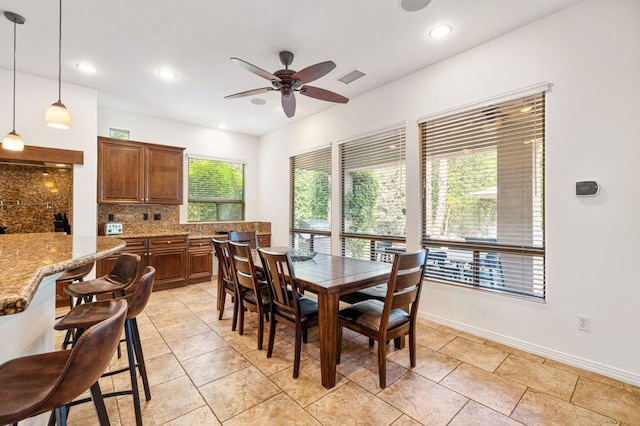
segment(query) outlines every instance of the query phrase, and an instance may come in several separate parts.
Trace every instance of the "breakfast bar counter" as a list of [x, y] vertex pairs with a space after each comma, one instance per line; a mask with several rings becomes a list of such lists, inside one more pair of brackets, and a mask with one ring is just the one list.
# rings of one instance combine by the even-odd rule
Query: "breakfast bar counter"
[[64, 270], [91, 262], [117, 252], [125, 247], [125, 242], [116, 238], [89, 236], [67, 235], [60, 233], [34, 233], [32, 234], [8, 234], [0, 235], [0, 342], [0, 363], [21, 356], [54, 350], [55, 281]]
[[70, 235], [59, 233], [33, 233], [31, 234], [8, 234], [0, 235], [0, 316], [19, 313], [27, 309], [44, 278], [62, 272], [67, 269], [85, 264], [114, 253], [125, 247], [125, 242], [116, 238]]

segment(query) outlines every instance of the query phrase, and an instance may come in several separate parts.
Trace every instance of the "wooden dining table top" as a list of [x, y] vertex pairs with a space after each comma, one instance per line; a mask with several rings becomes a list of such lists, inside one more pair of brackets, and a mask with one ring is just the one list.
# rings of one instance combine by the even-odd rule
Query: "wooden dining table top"
[[[327, 294], [335, 293], [344, 294], [387, 281], [391, 270], [391, 264], [382, 262], [356, 259], [348, 257], [330, 255], [318, 252], [311, 260], [293, 262], [293, 267], [298, 285], [316, 294], [322, 293]], [[283, 253], [290, 251], [289, 247], [269, 247], [264, 250]], [[257, 251], [254, 255], [255, 266], [262, 267]]]

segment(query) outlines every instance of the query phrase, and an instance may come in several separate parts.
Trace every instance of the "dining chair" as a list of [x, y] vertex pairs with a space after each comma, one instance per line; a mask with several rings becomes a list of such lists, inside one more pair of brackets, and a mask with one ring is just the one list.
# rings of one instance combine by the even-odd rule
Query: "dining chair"
[[218, 291], [218, 300], [219, 320], [222, 320], [224, 311], [227, 293], [230, 297], [233, 304], [232, 331], [236, 330], [238, 315], [238, 304], [236, 300], [236, 289], [235, 278], [232, 273], [231, 269], [228, 242], [216, 239], [212, 239], [212, 243], [218, 260], [218, 272], [219, 278], [218, 282], [219, 286]]
[[228, 244], [230, 256], [230, 265], [235, 278], [239, 321], [239, 334], [243, 336], [244, 328], [244, 314], [245, 308], [258, 314], [258, 327], [257, 346], [260, 351], [263, 347], [264, 323], [265, 318], [269, 314], [271, 302], [268, 287], [265, 282], [259, 280], [253, 260], [250, 244], [236, 243], [229, 240]]
[[122, 300], [114, 303], [113, 308], [104, 320], [92, 326], [80, 337], [72, 350], [55, 351], [16, 358], [0, 365], [0, 424], [15, 424], [19, 421], [36, 415], [54, 410], [55, 414], [54, 418], [57, 425], [66, 425], [67, 413], [67, 405], [88, 389], [94, 402], [100, 426], [110, 424], [98, 380], [108, 367], [119, 343], [127, 311], [127, 302]]
[[[423, 249], [412, 253], [399, 253], [395, 255], [391, 273], [384, 302], [372, 299], [356, 303], [339, 311], [339, 319], [340, 323], [338, 341], [342, 341], [342, 326], [369, 337], [370, 345], [374, 341], [378, 341], [378, 363], [380, 387], [386, 388], [386, 364], [387, 342], [408, 334], [409, 340], [410, 363], [413, 368], [416, 364], [416, 321], [427, 257], [427, 249]], [[338, 362], [340, 359], [340, 343], [338, 349]]]
[[232, 231], [228, 233], [229, 237], [229, 241], [241, 243], [246, 243], [250, 244], [251, 248], [256, 249], [258, 245], [257, 231]]
[[295, 348], [293, 378], [297, 378], [299, 374], [302, 342], [307, 343], [308, 329], [318, 325], [318, 302], [301, 294], [298, 287], [289, 253], [281, 253], [269, 251], [265, 249], [258, 249], [269, 287], [272, 299], [271, 304], [271, 314], [267, 358], [272, 357], [277, 321], [295, 330]]

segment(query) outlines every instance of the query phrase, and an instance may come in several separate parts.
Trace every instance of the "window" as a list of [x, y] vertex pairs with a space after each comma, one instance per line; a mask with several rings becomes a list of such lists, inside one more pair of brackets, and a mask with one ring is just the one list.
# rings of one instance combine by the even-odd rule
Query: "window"
[[544, 197], [544, 172], [545, 96], [543, 92], [534, 95], [449, 115], [420, 123], [422, 143], [422, 180], [424, 187], [423, 216], [423, 245], [430, 249], [426, 276], [434, 280], [483, 288], [539, 299], [545, 298]]
[[244, 220], [244, 164], [240, 163], [195, 157], [188, 157], [188, 194], [187, 217], [188, 222], [219, 221], [225, 221]]
[[404, 250], [406, 232], [405, 147], [405, 126], [390, 129], [345, 142], [340, 145], [342, 216], [341, 232], [342, 255], [357, 258], [388, 260], [392, 258], [391, 253]]
[[331, 148], [327, 147], [319, 150], [291, 157], [290, 161], [291, 215], [291, 247], [331, 254], [331, 246], [330, 202], [331, 198]]

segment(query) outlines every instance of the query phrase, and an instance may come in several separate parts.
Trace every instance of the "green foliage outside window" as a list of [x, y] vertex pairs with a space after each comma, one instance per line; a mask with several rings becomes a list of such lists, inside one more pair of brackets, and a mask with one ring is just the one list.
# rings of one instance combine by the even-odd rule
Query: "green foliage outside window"
[[188, 165], [188, 195], [187, 218], [188, 222], [238, 220], [244, 220], [244, 164], [199, 158], [189, 158]]
[[[377, 201], [379, 193], [379, 184], [376, 170], [349, 173], [352, 180], [352, 189], [346, 194], [345, 207], [345, 217], [347, 221], [345, 232], [369, 234], [374, 233], [374, 229], [376, 222], [376, 213]], [[361, 258], [368, 246], [368, 241], [361, 239], [347, 239], [345, 241], [347, 248], [355, 258]]]
[[300, 221], [310, 219], [329, 219], [329, 205], [330, 181], [328, 173], [324, 171], [301, 169], [295, 169], [295, 175], [293, 213], [294, 221], [296, 226], [300, 226]]

